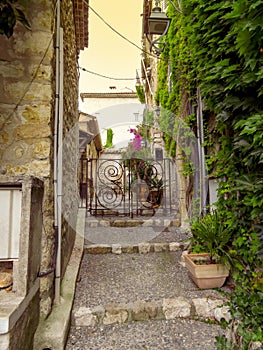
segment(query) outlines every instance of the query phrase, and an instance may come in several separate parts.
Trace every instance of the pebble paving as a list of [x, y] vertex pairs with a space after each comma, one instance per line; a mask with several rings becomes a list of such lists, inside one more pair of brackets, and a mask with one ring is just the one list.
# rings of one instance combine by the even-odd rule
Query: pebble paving
[[105, 326], [101, 328], [92, 328], [84, 327], [72, 328], [67, 342], [66, 350], [205, 350], [216, 350], [215, 337], [222, 333], [222, 329], [217, 325], [212, 325], [197, 321], [181, 319], [175, 320], [171, 320], [136, 322]]
[[85, 306], [92, 307], [98, 305], [103, 305], [116, 302], [121, 303], [133, 302], [139, 300], [143, 300], [147, 301], [165, 298], [172, 298], [180, 296], [191, 297], [219, 297], [219, 293], [214, 290], [199, 290], [191, 280], [185, 268], [179, 263], [181, 252], [176, 252], [153, 253], [143, 254], [123, 254], [119, 255], [111, 254], [84, 254], [79, 274], [79, 280], [77, 287], [74, 307]]

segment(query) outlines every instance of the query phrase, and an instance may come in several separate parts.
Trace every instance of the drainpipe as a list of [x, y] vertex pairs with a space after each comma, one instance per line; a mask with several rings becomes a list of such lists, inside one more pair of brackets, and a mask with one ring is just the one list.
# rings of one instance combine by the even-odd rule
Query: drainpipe
[[204, 139], [203, 120], [202, 101], [201, 96], [200, 89], [198, 86], [197, 91], [198, 104], [197, 117], [197, 127], [198, 149], [199, 160], [200, 174], [200, 214], [206, 215], [207, 211], [206, 202], [206, 195], [207, 193], [206, 188], [206, 181], [207, 183], [206, 177], [205, 156], [204, 148], [203, 143], [204, 145]]
[[58, 0], [57, 3], [56, 44], [55, 51], [56, 49], [56, 80], [55, 99], [54, 144], [54, 225], [57, 244], [55, 278], [55, 302], [59, 303], [60, 301], [61, 266], [61, 222], [62, 214], [61, 216], [62, 194], [62, 148], [63, 126], [63, 32], [60, 26], [60, 0]]

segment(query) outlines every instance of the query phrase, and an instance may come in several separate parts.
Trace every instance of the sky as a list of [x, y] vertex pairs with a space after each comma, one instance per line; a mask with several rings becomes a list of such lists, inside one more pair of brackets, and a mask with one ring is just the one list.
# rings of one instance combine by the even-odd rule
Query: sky
[[[80, 67], [96, 73], [115, 78], [136, 78], [136, 70], [140, 73], [140, 69], [141, 51], [111, 30], [90, 8], [89, 10], [89, 47], [81, 52], [79, 62]], [[89, 0], [90, 5], [104, 20], [125, 37], [141, 48], [142, 24], [143, 0]], [[79, 92], [113, 92], [117, 90], [119, 92], [135, 91], [135, 80], [129, 80], [121, 81], [102, 78], [84, 71], [80, 69], [80, 79]], [[110, 89], [110, 87], [116, 87], [116, 90]]]

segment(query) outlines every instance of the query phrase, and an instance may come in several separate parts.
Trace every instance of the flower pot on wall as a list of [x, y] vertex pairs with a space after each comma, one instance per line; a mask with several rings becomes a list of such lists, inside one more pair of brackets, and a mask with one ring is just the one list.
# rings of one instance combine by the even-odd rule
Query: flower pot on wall
[[185, 265], [188, 270], [191, 277], [195, 284], [201, 289], [219, 288], [222, 287], [225, 282], [226, 278], [229, 274], [229, 270], [227, 266], [223, 264], [217, 263], [219, 264], [215, 264], [208, 263], [209, 258], [209, 254], [205, 253], [201, 254], [185, 254]]

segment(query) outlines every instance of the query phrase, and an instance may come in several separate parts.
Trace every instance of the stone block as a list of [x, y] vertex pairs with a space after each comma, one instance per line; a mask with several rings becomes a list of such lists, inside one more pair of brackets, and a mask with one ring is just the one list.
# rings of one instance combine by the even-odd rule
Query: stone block
[[117, 323], [121, 324], [126, 322], [128, 319], [128, 312], [125, 306], [120, 305], [116, 305], [112, 304], [113, 305], [107, 305], [105, 308], [105, 315], [103, 319], [103, 324], [106, 325]]
[[170, 242], [169, 245], [169, 251], [173, 252], [176, 251], [180, 250], [181, 244], [178, 242]]
[[19, 113], [22, 115], [22, 119], [24, 123], [29, 124], [46, 123], [46, 124], [50, 123], [51, 112], [51, 108], [48, 102], [42, 102], [41, 105], [37, 104], [30, 104], [24, 105], [18, 108]]
[[37, 128], [35, 124], [30, 124], [26, 125], [22, 125], [16, 128], [16, 138], [17, 140], [24, 139], [30, 139], [34, 138], [35, 139], [39, 139], [46, 138], [50, 136], [51, 131], [49, 126], [45, 124], [38, 124]]
[[[16, 44], [14, 47], [14, 53], [18, 56], [25, 55], [25, 57], [36, 56], [41, 56], [41, 57], [45, 54], [50, 59], [54, 56], [53, 55], [54, 50], [52, 45], [50, 45], [48, 51], [45, 53], [45, 51], [48, 46], [48, 45], [50, 38], [45, 31], [28, 31], [22, 36], [17, 36], [16, 40]], [[49, 12], [46, 13], [50, 16]]]
[[47, 141], [40, 141], [42, 142], [38, 142], [34, 145], [33, 156], [34, 158], [40, 160], [44, 159], [48, 159], [48, 158], [50, 154], [50, 143]]
[[79, 309], [75, 311], [73, 315], [74, 315], [75, 326], [79, 327], [86, 326], [84, 327], [90, 326], [94, 327], [96, 324], [96, 316], [93, 314], [91, 309], [87, 307], [79, 307]]
[[159, 252], [167, 252], [169, 247], [169, 244], [167, 243], [155, 243], [154, 246], [154, 252], [158, 253]]
[[90, 245], [85, 247], [85, 252], [91, 254], [104, 254], [111, 253], [112, 249], [111, 245], [95, 244], [94, 245]]
[[133, 304], [131, 311], [131, 319], [134, 321], [142, 321], [147, 320], [149, 319], [149, 315], [146, 309], [145, 308], [145, 302], [139, 301], [138, 301], [134, 303]]
[[105, 315], [105, 308], [101, 305], [97, 305], [99, 306], [95, 306], [91, 311], [92, 313], [96, 318], [97, 324], [101, 324], [103, 323], [103, 319]]
[[0, 61], [0, 65], [1, 75], [5, 78], [14, 78], [18, 79], [23, 77], [25, 69], [25, 68], [21, 62], [17, 61], [10, 62], [4, 61]]
[[134, 253], [138, 253], [138, 247], [136, 246], [125, 246], [127, 247], [122, 247], [122, 252], [125, 253], [131, 254]]
[[122, 249], [121, 245], [117, 244], [113, 244], [112, 247], [112, 252], [113, 254], [117, 254], [118, 255], [122, 253]]
[[225, 305], [221, 306], [223, 307], [216, 307], [214, 315], [216, 320], [220, 322], [224, 319], [228, 324], [232, 318], [229, 307]]
[[151, 244], [149, 243], [139, 243], [138, 246], [139, 253], [144, 254], [146, 254], [150, 252], [151, 248]]
[[[46, 103], [50, 101], [52, 95], [52, 89], [50, 85], [47, 85], [39, 83], [32, 83], [32, 84], [29, 90], [26, 90], [27, 92], [24, 98], [25, 103], [35, 103], [38, 101], [42, 103]], [[23, 91], [27, 85], [23, 82], [18, 81], [16, 82], [11, 82], [7, 85], [5, 87], [4, 91], [6, 98], [10, 98], [10, 102], [13, 103], [21, 96], [21, 90]]]
[[151, 302], [147, 302], [145, 305], [145, 309], [148, 315], [149, 315], [149, 319], [163, 319], [164, 317], [162, 310], [162, 305], [161, 301], [155, 301]]
[[214, 318], [215, 316], [215, 311], [219, 306], [223, 305], [223, 300], [219, 299], [199, 298], [195, 298], [192, 300], [194, 305], [196, 314], [198, 317], [209, 318]]
[[173, 319], [179, 317], [185, 318], [190, 317], [191, 313], [191, 306], [190, 302], [186, 299], [182, 297], [178, 297], [178, 298], [169, 299], [165, 299], [163, 300], [163, 304], [162, 306], [165, 317], [165, 319]]

